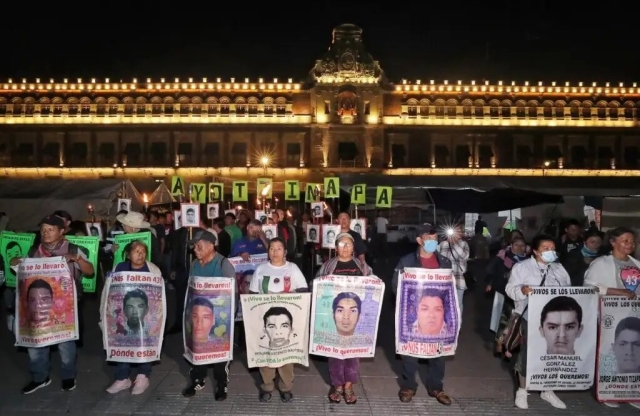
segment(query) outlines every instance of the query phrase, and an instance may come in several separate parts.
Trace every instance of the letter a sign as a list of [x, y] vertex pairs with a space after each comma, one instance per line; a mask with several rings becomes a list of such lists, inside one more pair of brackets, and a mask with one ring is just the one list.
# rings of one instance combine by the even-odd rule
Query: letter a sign
[[366, 204], [366, 184], [357, 184], [352, 187], [351, 192], [351, 203], [357, 205], [362, 205]]
[[324, 182], [325, 198], [339, 198], [339, 177], [325, 177]]
[[178, 176], [172, 176], [171, 179], [171, 195], [174, 196], [185, 195], [185, 189], [184, 180], [182, 177]]
[[376, 208], [391, 208], [392, 200], [392, 194], [393, 190], [392, 187], [378, 186], [376, 192], [376, 202], [375, 204]]

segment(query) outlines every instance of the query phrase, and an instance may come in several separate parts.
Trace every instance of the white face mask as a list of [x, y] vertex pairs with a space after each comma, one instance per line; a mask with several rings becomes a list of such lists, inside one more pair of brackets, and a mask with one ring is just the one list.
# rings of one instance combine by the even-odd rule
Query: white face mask
[[555, 250], [549, 250], [551, 251], [546, 251], [541, 253], [540, 256], [543, 261], [547, 263], [551, 263], [555, 262], [558, 258], [557, 254], [556, 254]]

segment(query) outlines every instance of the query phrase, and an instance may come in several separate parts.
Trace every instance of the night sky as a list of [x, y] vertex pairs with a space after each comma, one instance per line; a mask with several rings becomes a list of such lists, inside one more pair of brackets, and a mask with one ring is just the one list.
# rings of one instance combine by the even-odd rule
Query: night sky
[[499, 1], [457, 1], [395, 2], [336, 2], [211, 2], [212, 6], [188, 3], [189, 12], [179, 12], [181, 2], [154, 2], [147, 8], [143, 2], [82, 3], [79, 7], [67, 6], [65, 12], [43, 12], [33, 17], [3, 23], [3, 44], [1, 50], [0, 80], [42, 77], [46, 79], [109, 77], [112, 81], [166, 77], [223, 78], [291, 78], [301, 81], [330, 45], [332, 28], [342, 23], [353, 23], [363, 28], [364, 44], [392, 81], [411, 80], [482, 80], [566, 82], [640, 82], [637, 69], [639, 38], [633, 16], [637, 15], [636, 8], [619, 3], [589, 2], [535, 0]]

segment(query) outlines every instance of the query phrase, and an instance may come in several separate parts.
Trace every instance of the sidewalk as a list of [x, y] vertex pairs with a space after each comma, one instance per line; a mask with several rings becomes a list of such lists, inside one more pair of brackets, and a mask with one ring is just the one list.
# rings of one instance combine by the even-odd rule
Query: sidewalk
[[361, 383], [355, 387], [359, 398], [357, 405], [329, 404], [326, 395], [329, 390], [326, 360], [312, 356], [309, 368], [297, 367], [293, 402], [284, 404], [275, 394], [271, 403], [266, 404], [258, 402], [259, 373], [255, 370], [247, 371], [245, 355], [237, 356], [231, 367], [229, 399], [219, 403], [213, 400], [212, 382], [208, 379], [206, 388], [190, 399], [183, 398], [180, 392], [186, 383], [189, 366], [182, 357], [182, 336], [178, 334], [166, 337], [161, 362], [153, 367], [151, 385], [145, 394], [137, 397], [125, 392], [112, 396], [105, 392], [113, 377], [114, 367], [106, 363], [97, 318], [98, 300], [88, 298], [84, 306], [86, 328], [84, 346], [78, 350], [78, 388], [72, 392], [62, 392], [60, 388], [58, 353], [52, 353], [52, 385], [27, 396], [20, 395], [20, 390], [28, 381], [27, 352], [16, 350], [12, 334], [7, 331], [4, 318], [0, 327], [0, 367], [2, 371], [0, 382], [0, 416], [19, 416], [53, 414], [92, 415], [96, 414], [121, 415], [275, 415], [286, 414], [309, 415], [327, 415], [332, 414], [397, 416], [410, 415], [533, 415], [616, 415], [635, 414], [639, 411], [625, 405], [618, 409], [612, 409], [596, 402], [589, 392], [557, 393], [568, 405], [568, 410], [555, 410], [534, 392], [529, 398], [530, 409], [524, 412], [513, 406], [514, 386], [508, 366], [492, 355], [488, 327], [490, 304], [481, 293], [468, 292], [465, 297], [464, 321], [456, 356], [447, 360], [445, 391], [453, 398], [453, 405], [445, 407], [428, 397], [423, 382], [428, 367], [421, 364], [418, 394], [410, 404], [401, 403], [397, 398], [398, 386], [397, 379], [402, 364], [394, 355], [393, 306], [389, 296], [384, 301], [378, 339], [378, 349], [375, 359], [361, 360]]

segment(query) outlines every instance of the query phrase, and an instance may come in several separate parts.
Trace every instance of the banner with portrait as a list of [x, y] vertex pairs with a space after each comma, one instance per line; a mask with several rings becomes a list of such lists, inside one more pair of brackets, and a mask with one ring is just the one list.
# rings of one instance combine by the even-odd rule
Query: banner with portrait
[[231, 361], [233, 357], [234, 315], [236, 295], [236, 283], [234, 278], [218, 277], [199, 277], [195, 276], [189, 278], [189, 285], [185, 301], [183, 321], [183, 331], [184, 355], [187, 360], [195, 365], [204, 365], [213, 363]]
[[103, 344], [107, 354], [107, 361], [135, 363], [143, 363], [156, 361], [160, 359], [166, 319], [166, 299], [164, 281], [161, 276], [143, 272], [118, 272], [110, 274], [105, 283], [101, 308], [101, 317], [103, 332]]
[[11, 260], [15, 258], [23, 258], [27, 257], [29, 251], [33, 245], [35, 238], [35, 234], [29, 233], [18, 233], [7, 231], [2, 231], [0, 238], [0, 255], [4, 261], [4, 273], [6, 286], [14, 288], [16, 287], [16, 271], [11, 268]]
[[[236, 277], [237, 293], [241, 294], [249, 294], [249, 289], [250, 283], [256, 268], [261, 264], [268, 262], [268, 254], [264, 254], [254, 255], [250, 256], [250, 260], [246, 261], [241, 257], [233, 257], [228, 259], [235, 269]], [[241, 302], [237, 307], [235, 317], [235, 321], [243, 321]]]
[[66, 236], [65, 238], [71, 243], [76, 245], [79, 249], [86, 257], [89, 263], [91, 263], [94, 269], [94, 274], [89, 276], [83, 275], [82, 280], [83, 291], [86, 293], [95, 293], [96, 289], [98, 270], [99, 270], [98, 257], [99, 243], [100, 237], [90, 236]]
[[117, 250], [115, 250], [113, 264], [114, 268], [120, 263], [127, 260], [125, 257], [125, 250], [128, 245], [129, 244], [134, 241], [142, 241], [147, 247], [147, 261], [151, 261], [151, 251], [152, 237], [151, 232], [145, 232], [122, 234], [116, 235], [114, 241], [114, 245], [117, 245]]
[[527, 358], [526, 389], [535, 391], [554, 390], [585, 390], [590, 388], [593, 383], [596, 354], [598, 293], [594, 287], [535, 287], [529, 296], [527, 328]]
[[20, 262], [17, 273], [18, 279], [16, 294], [16, 346], [29, 347], [43, 347], [79, 339], [79, 332], [77, 302], [75, 283], [64, 257], [51, 257], [47, 258], [26, 258]]
[[311, 293], [284, 293], [282, 294], [260, 294], [240, 295], [244, 317], [243, 321], [246, 335], [247, 361], [249, 368], [260, 367], [278, 368], [286, 364], [300, 364], [308, 367], [309, 325]]
[[600, 304], [600, 333], [598, 353], [596, 393], [598, 401], [609, 402], [640, 402], [640, 299], [631, 300], [620, 297], [601, 297]]
[[316, 355], [343, 359], [360, 357], [369, 358], [374, 356], [381, 308], [384, 295], [385, 286], [383, 281], [375, 276], [344, 276], [330, 275], [316, 278], [313, 282], [313, 298], [311, 314], [311, 335], [309, 352]]
[[454, 355], [457, 347], [461, 317], [458, 305], [454, 276], [451, 269], [439, 269], [405, 268], [403, 273], [399, 275], [396, 304], [396, 353], [421, 358], [431, 358]]

